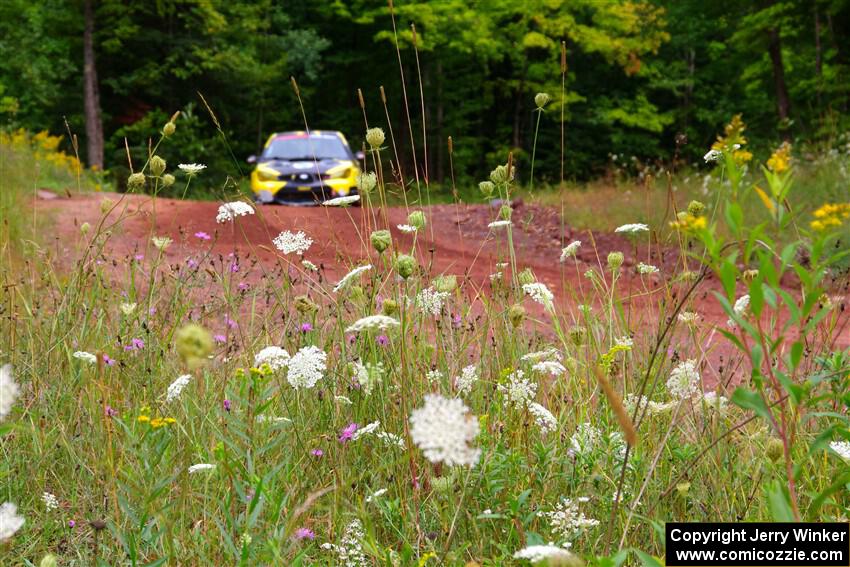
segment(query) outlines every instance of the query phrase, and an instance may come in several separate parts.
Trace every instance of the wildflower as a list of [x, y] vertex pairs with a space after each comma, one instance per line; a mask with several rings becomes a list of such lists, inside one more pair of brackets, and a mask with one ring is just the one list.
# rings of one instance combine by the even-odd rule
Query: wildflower
[[533, 370], [542, 374], [548, 374], [553, 377], [556, 377], [565, 373], [566, 369], [560, 362], [553, 360], [547, 360], [536, 363], [532, 367]]
[[375, 436], [382, 440], [385, 444], [403, 449], [407, 448], [403, 439], [403, 438], [395, 434], [384, 431], [378, 431]]
[[317, 448], [310, 451], [310, 454], [316, 457], [321, 457], [324, 455], [324, 451], [321, 449]]
[[410, 435], [413, 441], [423, 452], [426, 458], [433, 463], [442, 462], [449, 466], [456, 465], [465, 465], [472, 466], [478, 462], [481, 451], [469, 445], [479, 434], [478, 418], [469, 414], [469, 410], [460, 399], [449, 399], [437, 394], [429, 394], [425, 396], [423, 407], [413, 411], [410, 417]]
[[96, 355], [88, 352], [82, 351], [75, 351], [72, 356], [77, 359], [90, 364], [97, 364], [97, 359]]
[[140, 190], [144, 188], [146, 181], [145, 174], [138, 172], [136, 173], [132, 173], [127, 179], [127, 188], [129, 191]]
[[223, 401], [223, 408], [226, 412], [230, 412], [231, 410], [232, 404], [231, 400], [227, 399], [226, 399], [224, 400]]
[[522, 285], [522, 290], [536, 302], [542, 305], [548, 309], [552, 309], [554, 296], [545, 284], [537, 282], [538, 283], [530, 283]]
[[375, 421], [370, 423], [365, 426], [354, 431], [351, 437], [351, 441], [355, 441], [364, 436], [368, 435], [372, 433], [380, 427], [380, 421]]
[[515, 167], [511, 167], [510, 172], [507, 165], [499, 165], [490, 172], [490, 179], [493, 184], [498, 185], [506, 183], [514, 179]]
[[414, 233], [419, 229], [416, 227], [411, 225], [405, 224], [399, 224], [401, 225], [397, 225], [397, 227], [401, 232], [408, 233]]
[[277, 237], [273, 239], [273, 243], [278, 250], [285, 254], [295, 253], [302, 255], [309, 249], [313, 242], [302, 230], [295, 233], [287, 230], [280, 233]]
[[580, 565], [575, 556], [564, 548], [553, 545], [530, 545], [514, 553], [513, 558], [516, 559], [527, 560], [533, 564], [545, 562], [550, 565], [569, 565], [573, 563], [576, 565]]
[[564, 262], [570, 257], [576, 257], [578, 251], [581, 246], [582, 242], [577, 240], [570, 243], [570, 244], [563, 248], [561, 253], [560, 262]]
[[179, 398], [184, 388], [188, 385], [192, 378], [192, 374], [183, 374], [176, 379], [167, 387], [166, 403], [170, 402]]
[[[513, 304], [510, 308], [508, 312], [508, 317], [513, 327], [515, 328], [519, 327], [522, 323], [526, 315], [526, 310], [522, 306], [518, 304]], [[546, 295], [541, 295], [542, 298], [545, 299]]]
[[202, 365], [206, 361], [208, 356], [213, 352], [214, 346], [211, 333], [203, 327], [194, 323], [190, 323], [178, 329], [175, 334], [175, 347], [177, 352], [183, 361], [191, 368], [196, 368]]
[[700, 376], [694, 360], [687, 360], [679, 363], [672, 371], [667, 383], [667, 388], [673, 398], [680, 399], [689, 399], [699, 393], [700, 389]]
[[381, 128], [375, 127], [373, 128], [369, 128], [366, 133], [366, 140], [373, 149], [379, 148], [384, 143], [385, 139], [385, 133]]
[[361, 542], [365, 537], [362, 525], [359, 520], [354, 519], [345, 529], [339, 545], [330, 543], [325, 543], [321, 545], [322, 549], [330, 551], [336, 554], [336, 564], [348, 567], [366, 567], [370, 564], [363, 551]]
[[713, 149], [711, 149], [702, 157], [706, 163], [711, 163], [719, 161], [723, 155], [721, 151]]
[[423, 313], [435, 316], [439, 316], [441, 311], [444, 300], [449, 297], [449, 293], [445, 292], [435, 291], [434, 288], [427, 288], [420, 291], [417, 296], [416, 302]]
[[832, 441], [829, 445], [830, 449], [837, 454], [840, 458], [846, 462], [850, 463], [850, 442], [846, 441]]
[[488, 224], [488, 227], [492, 229], [497, 228], [501, 228], [506, 227], [512, 225], [512, 221], [510, 220], [497, 220]]
[[389, 338], [385, 335], [380, 335], [376, 338], [376, 342], [381, 346], [385, 346], [389, 344]]
[[226, 336], [221, 334], [217, 334], [213, 335], [213, 341], [217, 343], [225, 343], [227, 340]]
[[614, 345], [621, 350], [629, 350], [633, 347], [634, 341], [630, 336], [623, 336], [616, 339]]
[[564, 540], [568, 542], [572, 541], [580, 532], [587, 528], [599, 525], [599, 521], [585, 516], [583, 512], [579, 509], [579, 504], [588, 501], [584, 498], [574, 499], [562, 498], [553, 511], [545, 512], [539, 512], [538, 515], [542, 517], [548, 518], [552, 531], [556, 533]]
[[424, 212], [420, 210], [412, 211], [408, 216], [408, 224], [414, 227], [418, 230], [424, 228], [426, 224], [426, 217]]
[[489, 181], [483, 181], [479, 183], [479, 189], [484, 195], [484, 196], [489, 198], [491, 196], [495, 189], [493, 182]]
[[638, 274], [645, 275], [654, 274], [659, 272], [659, 269], [655, 266], [647, 264], [640, 262], [637, 267]]
[[165, 137], [173, 135], [176, 130], [176, 124], [172, 121], [168, 121], [163, 127], [162, 132]]
[[171, 238], [162, 236], [156, 236], [151, 238], [151, 241], [156, 248], [161, 251], [165, 250], [167, 247], [171, 245], [173, 241]]
[[452, 274], [442, 275], [436, 277], [433, 281], [433, 286], [438, 292], [449, 293], [453, 291], [457, 288], [457, 276]]
[[615, 233], [620, 233], [628, 235], [635, 235], [649, 230], [648, 225], [641, 223], [632, 223], [619, 226], [615, 229]]
[[711, 409], [714, 409], [722, 413], [726, 408], [728, 402], [727, 398], [712, 391], [704, 393], [702, 397], [702, 401], [704, 405]]
[[568, 450], [568, 454], [573, 457], [588, 457], [594, 450], [602, 438], [601, 432], [589, 423], [582, 423], [577, 428], [570, 440], [570, 447]]
[[347, 287], [349, 284], [363, 273], [372, 269], [372, 264], [368, 264], [353, 269], [340, 280], [333, 289], [334, 292], [338, 292], [343, 289]]
[[358, 428], [359, 427], [357, 423], [352, 422], [343, 429], [338, 439], [340, 443], [344, 443], [352, 439]]
[[322, 205], [327, 206], [345, 206], [359, 201], [361, 197], [359, 194], [352, 195], [342, 196], [330, 199], [322, 202]]
[[60, 506], [58, 500], [54, 494], [45, 491], [42, 495], [42, 500], [48, 512], [56, 509]]
[[470, 365], [463, 368], [460, 375], [454, 380], [459, 394], [464, 395], [469, 394], [475, 382], [479, 379], [479, 375], [477, 367], [474, 365]]
[[525, 354], [520, 359], [524, 362], [535, 364], [539, 362], [552, 360], [556, 361], [560, 361], [562, 357], [561, 353], [554, 348], [549, 348], [541, 351], [537, 351]]
[[705, 216], [697, 216], [689, 212], [680, 212], [677, 216], [677, 221], [670, 221], [670, 227], [677, 230], [690, 233], [697, 232], [707, 227], [707, 220]]
[[390, 247], [392, 243], [391, 235], [389, 230], [378, 230], [371, 233], [370, 238], [371, 243], [375, 250], [380, 254]]
[[741, 115], [737, 113], [725, 127], [723, 136], [718, 136], [716, 141], [712, 146], [712, 150], [730, 153], [736, 164], [742, 165], [753, 158], [752, 154], [743, 148], [747, 141], [743, 134], [746, 126], [742, 119]]
[[613, 251], [608, 254], [607, 259], [607, 264], [610, 269], [615, 271], [621, 267], [624, 261], [624, 253], [617, 251]]
[[198, 472], [210, 470], [214, 470], [216, 468], [216, 464], [201, 463], [195, 464], [188, 467], [188, 474], [194, 474]]
[[17, 509], [16, 505], [10, 502], [0, 505], [0, 542], [8, 540], [24, 525], [25, 521], [23, 517], [17, 514]]
[[528, 407], [530, 413], [535, 418], [535, 422], [540, 429], [542, 434], [546, 434], [557, 430], [558, 426], [557, 418], [546, 408], [540, 404], [536, 403], [531, 403]]
[[399, 321], [391, 317], [383, 315], [372, 315], [359, 319], [345, 330], [346, 333], [357, 333], [365, 330], [369, 331], [378, 330], [386, 330], [386, 329], [400, 326]]
[[297, 540], [301, 540], [305, 539], [314, 540], [316, 536], [315, 532], [309, 528], [301, 527], [296, 530], [293, 537]]
[[120, 309], [125, 316], [130, 316], [135, 310], [138, 304], [134, 303], [123, 303], [120, 305]]
[[366, 172], [360, 173], [357, 177], [357, 184], [359, 192], [364, 194], [368, 194], [376, 187], [377, 183], [377, 175], [373, 172]]
[[812, 213], [816, 219], [810, 223], [811, 228], [818, 231], [823, 231], [832, 227], [836, 228], [841, 227], [850, 216], [850, 203], [842, 203], [838, 204], [824, 204]]
[[153, 176], [158, 177], [162, 175], [165, 171], [167, 165], [165, 160], [157, 155], [155, 155], [150, 158], [149, 163], [149, 170]]
[[130, 344], [125, 346], [124, 349], [126, 351], [131, 351], [140, 350], [144, 348], [145, 344], [143, 340], [139, 338], [132, 338]]
[[785, 140], [780, 146], [771, 156], [766, 163], [768, 169], [777, 174], [781, 174], [788, 170], [790, 166], [791, 156], [791, 145]]
[[302, 259], [301, 263], [304, 268], [310, 271], [316, 272], [318, 271], [318, 267], [312, 262], [308, 260], [304, 259]]
[[409, 255], [399, 255], [395, 261], [395, 269], [403, 279], [408, 279], [416, 269], [417, 265], [416, 259]]
[[165, 187], [170, 187], [176, 182], [176, 178], [171, 174], [166, 174], [161, 177], [162, 185]]
[[542, 109], [551, 101], [551, 97], [545, 92], [540, 92], [535, 95], [534, 101], [538, 109]]
[[699, 321], [699, 316], [697, 313], [689, 311], [683, 311], [677, 316], [677, 320], [682, 323], [689, 325], [694, 325]]
[[537, 393], [538, 384], [525, 378], [523, 370], [517, 370], [507, 376], [508, 385], [498, 384], [498, 390], [503, 393], [514, 406], [521, 409], [527, 406], [533, 399]]
[[117, 416], [118, 412], [113, 408], [109, 405], [107, 404], [104, 409], [104, 415], [109, 418]]
[[72, 519], [68, 521], [68, 527], [72, 529], [76, 526], [76, 522]]
[[304, 388], [307, 389], [313, 388], [318, 381], [323, 378], [323, 374], [326, 369], [327, 354], [316, 346], [311, 345], [301, 349], [292, 356], [289, 360], [288, 367], [287, 381], [296, 389]]
[[91, 230], [91, 226], [89, 222], [85, 222], [80, 225], [80, 230], [81, 234], [85, 235], [86, 234]]
[[[738, 317], [744, 317], [749, 307], [750, 299], [749, 293], [737, 299], [733, 307], [733, 314]], [[735, 328], [737, 325], [736, 321], [731, 317], [727, 322], [727, 326]]]
[[189, 177], [193, 177], [208, 167], [202, 164], [194, 163], [188, 164], [179, 164], [178, 168]]
[[384, 488], [376, 491], [366, 498], [365, 501], [366, 503], [370, 503], [376, 500], [388, 492], [388, 489]]
[[216, 223], [222, 223], [235, 220], [237, 217], [256, 214], [254, 208], [248, 203], [241, 201], [234, 201], [219, 206], [216, 218]]
[[264, 364], [268, 364], [272, 371], [277, 371], [286, 367], [290, 360], [290, 355], [285, 349], [275, 346], [270, 346], [263, 349], [255, 355], [254, 364], [257, 368]]
[[347, 397], [346, 396], [338, 395], [334, 395], [334, 400], [342, 403], [346, 405], [352, 405], [353, 402]]
[[440, 370], [434, 369], [426, 373], [426, 380], [431, 384], [437, 384], [443, 381], [443, 374]]

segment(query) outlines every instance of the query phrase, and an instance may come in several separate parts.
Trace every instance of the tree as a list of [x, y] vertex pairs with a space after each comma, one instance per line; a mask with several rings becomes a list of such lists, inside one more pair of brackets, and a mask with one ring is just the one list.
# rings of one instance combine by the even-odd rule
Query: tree
[[83, 58], [84, 107], [87, 150], [87, 159], [90, 167], [95, 167], [102, 170], [104, 165], [104, 141], [98, 81], [94, 46], [95, 18], [91, 0], [84, 0], [84, 25]]

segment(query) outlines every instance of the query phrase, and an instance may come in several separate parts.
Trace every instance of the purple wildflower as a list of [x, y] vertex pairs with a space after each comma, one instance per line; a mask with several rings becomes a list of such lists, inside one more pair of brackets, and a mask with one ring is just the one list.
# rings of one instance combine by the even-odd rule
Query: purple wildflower
[[134, 338], [131, 340], [131, 344], [125, 346], [123, 350], [128, 351], [140, 350], [144, 348], [145, 344], [143, 340], [139, 338]]
[[228, 328], [233, 329], [237, 328], [238, 326], [237, 322], [232, 319], [227, 315], [225, 315], [225, 323]]
[[241, 291], [247, 290], [250, 288], [250, 284], [246, 282], [240, 282], [237, 287]]
[[376, 338], [376, 342], [381, 346], [386, 346], [389, 342], [389, 338], [385, 335], [380, 335]]
[[213, 340], [218, 343], [224, 343], [228, 340], [227, 339], [225, 335], [217, 334], [213, 336]]
[[208, 233], [201, 231], [194, 233], [194, 236], [202, 240], [209, 240], [212, 238], [211, 237]]
[[318, 448], [311, 450], [310, 454], [316, 457], [321, 457], [324, 455], [324, 451], [321, 449]]
[[111, 358], [106, 354], [105, 353], [101, 356], [103, 356], [104, 363], [108, 366], [113, 366], [116, 362], [115, 360]]
[[358, 429], [359, 427], [357, 423], [352, 422], [342, 430], [339, 440], [342, 444], [352, 439], [353, 435]]
[[313, 330], [313, 327], [311, 323], [307, 322], [301, 324], [300, 329], [302, 333], [304, 333], [309, 332]]
[[133, 258], [137, 261], [141, 261], [144, 259], [144, 255], [142, 254], [136, 254]]
[[110, 417], [110, 418], [115, 416], [119, 413], [116, 410], [109, 405], [106, 405], [104, 411], [106, 417]]
[[235, 261], [233, 261], [230, 265], [230, 271], [231, 273], [235, 273], [239, 271], [239, 266], [237, 262]]
[[461, 327], [462, 325], [462, 318], [460, 314], [453, 314], [452, 317], [452, 326], [457, 329]]
[[302, 527], [296, 530], [294, 535], [295, 539], [300, 540], [306, 539], [313, 540], [316, 536], [315, 532], [307, 528]]
[[229, 399], [225, 399], [223, 402], [223, 407], [225, 411], [230, 412], [231, 410], [231, 402]]
[[68, 521], [68, 527], [72, 529], [76, 526], [76, 522], [72, 519]]
[[199, 263], [193, 259], [189, 258], [186, 263], [190, 269], [195, 269], [199, 267]]

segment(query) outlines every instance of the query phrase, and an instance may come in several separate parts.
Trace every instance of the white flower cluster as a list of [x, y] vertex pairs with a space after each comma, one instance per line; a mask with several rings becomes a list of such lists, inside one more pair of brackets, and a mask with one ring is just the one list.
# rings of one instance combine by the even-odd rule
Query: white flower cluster
[[216, 223], [223, 223], [228, 221], [232, 221], [239, 216], [253, 215], [255, 212], [254, 208], [248, 203], [241, 201], [234, 201], [219, 206], [216, 218]]
[[561, 363], [556, 360], [544, 360], [533, 365], [531, 369], [542, 374], [548, 374], [553, 377], [560, 376], [566, 372], [566, 368]]
[[389, 432], [383, 431], [377, 431], [376, 436], [386, 444], [390, 446], [397, 447], [401, 449], [405, 449], [406, 445], [403, 438], [400, 436]]
[[55, 510], [59, 508], [59, 504], [58, 500], [55, 495], [49, 492], [45, 491], [42, 495], [42, 500], [44, 504], [47, 511], [51, 511]]
[[562, 249], [561, 257], [560, 258], [560, 262], [564, 262], [570, 257], [576, 257], [577, 253], [581, 246], [582, 242], [577, 240], [572, 242]]
[[123, 303], [120, 305], [120, 309], [125, 316], [130, 316], [135, 310], [138, 304], [134, 303]]
[[375, 421], [363, 427], [356, 430], [351, 437], [352, 441], [355, 441], [378, 430], [380, 426], [380, 421]]
[[546, 408], [540, 404], [536, 403], [530, 403], [528, 408], [541, 432], [544, 435], [548, 433], [556, 431], [558, 428], [557, 418]]
[[360, 386], [362, 392], [368, 397], [373, 391], [375, 387], [383, 381], [384, 368], [382, 363], [373, 364], [372, 362], [364, 364], [358, 360], [352, 363], [354, 379]]
[[699, 373], [694, 360], [687, 360], [679, 363], [671, 372], [671, 374], [666, 384], [668, 390], [672, 397], [680, 400], [692, 398], [700, 392], [701, 385]]
[[349, 195], [347, 196], [342, 196], [330, 199], [323, 202], [322, 201], [322, 205], [327, 206], [345, 206], [360, 201], [360, 195]]
[[640, 262], [637, 267], [638, 274], [645, 275], [654, 274], [659, 272], [659, 270], [656, 266], [647, 264]]
[[357, 321], [348, 327], [345, 332], [348, 333], [357, 333], [366, 330], [370, 331], [377, 330], [385, 330], [389, 328], [397, 327], [400, 325], [399, 321], [391, 317], [383, 315], [372, 315], [357, 320]]
[[623, 349], [629, 349], [629, 350], [633, 347], [634, 343], [633, 339], [629, 335], [625, 335], [616, 339], [615, 340], [614, 346]]
[[622, 233], [631, 235], [640, 233], [641, 232], [645, 232], [649, 230], [649, 226], [645, 224], [641, 223], [628, 223], [630, 224], [621, 225], [615, 229], [615, 233]]
[[537, 393], [538, 384], [525, 378], [523, 370], [517, 370], [508, 376], [508, 385], [498, 384], [498, 390], [503, 393], [512, 404], [519, 409], [525, 408], [533, 399]]
[[576, 431], [572, 436], [570, 440], [570, 447], [567, 453], [572, 457], [586, 457], [593, 453], [602, 438], [601, 431], [589, 423], [586, 422], [579, 425]]
[[683, 311], [677, 316], [677, 320], [682, 323], [688, 325], [696, 325], [699, 320], [699, 314], [691, 311]]
[[314, 387], [317, 382], [323, 378], [326, 367], [327, 354], [316, 346], [312, 345], [301, 349], [289, 359], [287, 379], [290, 385], [297, 389], [309, 389]]
[[216, 464], [200, 463], [199, 464], [195, 464], [188, 467], [188, 474], [194, 474], [203, 471], [213, 470], [216, 468]]
[[542, 361], [562, 361], [562, 354], [556, 349], [552, 347], [550, 347], [544, 350], [527, 353], [520, 358], [524, 362], [535, 364]]
[[376, 500], [388, 492], [388, 489], [384, 488], [376, 491], [367, 497], [365, 500], [366, 503], [370, 503]]
[[25, 521], [23, 517], [17, 514], [17, 507], [11, 501], [0, 505], [0, 542], [8, 540], [24, 525]]
[[366, 567], [370, 564], [363, 551], [362, 541], [365, 536], [361, 522], [356, 518], [346, 527], [339, 545], [330, 543], [325, 543], [321, 545], [322, 549], [334, 552], [337, 559], [337, 565], [342, 565], [346, 567]]
[[397, 225], [397, 227], [401, 232], [406, 233], [414, 233], [419, 229], [415, 226], [406, 224], [399, 224], [401, 225]]
[[77, 359], [90, 364], [96, 364], [98, 358], [94, 354], [84, 351], [75, 351], [72, 356]]
[[460, 399], [449, 399], [437, 394], [425, 395], [424, 407], [413, 411], [410, 417], [410, 435], [413, 441], [423, 452], [428, 460], [434, 463], [442, 462], [448, 465], [476, 465], [482, 451], [470, 445], [479, 434], [479, 426], [477, 417], [470, 415], [468, 409]]
[[20, 390], [12, 375], [12, 368], [10, 363], [0, 367], [0, 420], [4, 419], [11, 411], [12, 406], [20, 393]]
[[512, 225], [512, 221], [508, 220], [497, 220], [488, 224], [488, 227], [492, 229], [497, 228], [501, 228], [506, 227]]
[[421, 290], [417, 295], [416, 303], [422, 312], [436, 317], [440, 315], [443, 303], [449, 296], [449, 292], [436, 291], [432, 286]]
[[624, 405], [629, 413], [633, 415], [636, 408], [640, 408], [641, 412], [645, 411], [650, 415], [658, 415], [666, 412], [675, 407], [676, 401], [668, 402], [660, 402], [649, 400], [644, 396], [639, 397], [634, 394], [628, 394], [623, 401]]
[[711, 149], [702, 157], [706, 163], [711, 163], [719, 161], [723, 155], [721, 151], [715, 149]]
[[165, 250], [168, 247], [174, 242], [170, 237], [164, 236], [155, 236], [151, 238], [151, 242], [153, 243], [154, 247], [161, 251]]
[[513, 558], [515, 559], [526, 560], [533, 564], [545, 562], [550, 565], [568, 565], [572, 563], [579, 564], [575, 555], [560, 546], [551, 545], [534, 545], [528, 546], [514, 553]]
[[589, 498], [581, 497], [575, 500], [564, 498], [557, 504], [554, 510], [547, 512], [539, 512], [538, 515], [549, 520], [552, 531], [556, 533], [566, 542], [570, 542], [585, 529], [599, 525], [599, 521], [585, 516], [583, 512], [579, 509], [579, 504], [587, 502]]
[[166, 394], [166, 403], [167, 403], [179, 398], [184, 388], [188, 385], [192, 378], [192, 374], [186, 374], [180, 376], [176, 379], [168, 386]]
[[205, 164], [191, 163], [189, 164], [179, 164], [178, 168], [188, 176], [192, 176], [196, 175], [208, 167]]
[[[746, 313], [749, 307], [750, 299], [749, 293], [737, 299], [733, 307], [733, 311], [735, 315], [739, 317], [743, 317]], [[727, 322], [727, 326], [734, 328], [738, 325], [731, 317]]]
[[530, 296], [536, 302], [548, 308], [552, 308], [552, 304], [554, 296], [545, 284], [538, 282], [534, 283], [526, 284], [522, 286], [524, 292]]
[[431, 384], [438, 384], [442, 382], [444, 377], [443, 373], [439, 369], [434, 369], [426, 372], [426, 380]]
[[460, 376], [456, 377], [455, 380], [456, 386], [459, 394], [463, 395], [467, 395], [470, 393], [473, 386], [479, 379], [479, 373], [477, 367], [474, 365], [468, 365], [462, 369]]
[[837, 454], [840, 458], [846, 462], [850, 463], [850, 441], [832, 441], [829, 445], [830, 449]]
[[303, 231], [293, 232], [287, 230], [280, 233], [273, 241], [276, 248], [284, 254], [296, 253], [302, 255], [309, 249], [313, 242], [311, 238], [306, 235]]
[[372, 264], [368, 264], [363, 266], [358, 267], [352, 270], [341, 279], [333, 289], [334, 292], [338, 292], [343, 289], [347, 287], [351, 282], [363, 273], [367, 271], [372, 269]]
[[255, 355], [254, 364], [257, 368], [267, 363], [271, 369], [276, 372], [286, 367], [290, 360], [290, 354], [284, 349], [277, 346], [269, 346], [264, 348]]

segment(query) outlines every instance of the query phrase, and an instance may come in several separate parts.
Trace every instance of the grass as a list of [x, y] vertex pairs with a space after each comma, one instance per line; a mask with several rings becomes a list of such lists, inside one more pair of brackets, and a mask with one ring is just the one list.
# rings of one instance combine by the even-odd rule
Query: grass
[[[550, 303], [511, 247], [513, 227], [494, 233], [504, 244], [502, 278], [441, 280], [427, 270], [428, 249], [420, 242], [343, 260], [345, 266], [373, 265], [336, 290], [339, 277], [304, 267], [311, 254], [279, 253], [274, 263], [252, 263], [259, 242], [246, 242], [250, 256], [222, 257], [212, 252], [215, 241], [167, 243], [192, 262], [171, 265], [149, 237], [138, 256], [115, 256], [110, 245], [131, 214], [119, 200], [105, 207], [113, 213], [70, 242], [61, 258], [37, 244], [23, 248], [19, 229], [5, 231], [0, 276], [0, 362], [9, 364], [22, 392], [0, 430], [0, 501], [14, 502], [27, 523], [0, 547], [0, 564], [30, 565], [53, 553], [62, 565], [336, 565], [523, 564], [513, 554], [529, 545], [571, 545], [572, 563], [660, 565], [664, 521], [846, 520], [848, 469], [840, 440], [849, 439], [846, 392], [850, 360], [837, 340], [847, 323], [834, 246], [844, 227], [821, 232], [809, 229], [808, 197], [790, 195], [790, 212], [751, 199], [756, 182], [780, 195], [781, 183], [795, 175], [801, 185], [808, 172], [743, 173], [730, 149], [710, 183], [710, 201], [674, 230], [665, 186], [593, 186], [583, 191], [536, 192], [534, 198], [561, 205], [568, 223], [605, 230], [624, 222], [647, 222], [652, 229], [633, 238], [680, 254], [676, 269], [651, 276], [630, 276], [615, 257], [587, 265], [567, 256], [561, 288], [570, 300]], [[461, 401], [478, 424], [442, 415], [426, 427], [411, 417], [430, 393]], [[303, 363], [291, 361], [276, 369], [254, 357], [272, 344], [316, 363], [321, 376], [312, 388], [304, 385]], [[467, 428], [469, 449], [446, 448], [444, 454], [474, 460], [474, 466], [446, 464], [421, 447], [442, 444]], [[16, 160], [14, 187], [35, 187], [44, 156]], [[392, 188], [380, 182], [367, 202], [364, 238], [385, 226], [380, 210], [369, 205]], [[387, 330], [350, 331], [354, 322], [379, 313], [396, 320]], [[506, 199], [518, 192], [505, 168], [493, 172], [494, 194]], [[676, 187], [679, 204], [699, 195], [702, 179]], [[263, 221], [259, 214], [228, 220], [225, 230]], [[715, 295], [726, 311], [719, 320], [708, 311]], [[169, 396], [170, 384], [189, 375], [180, 395]], [[578, 289], [567, 273], [587, 271]], [[732, 308], [747, 293], [749, 308]], [[146, 182], [156, 187], [163, 178], [149, 175]], [[197, 463], [215, 468], [188, 472]]]

